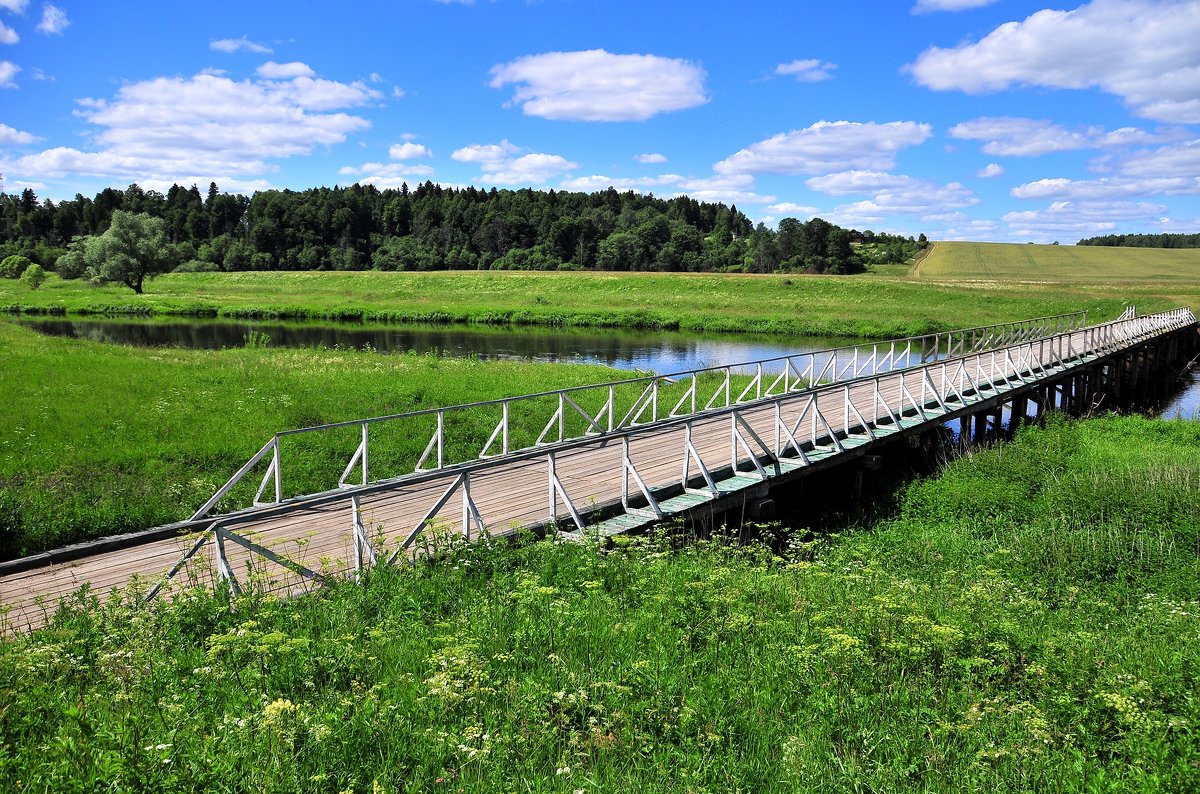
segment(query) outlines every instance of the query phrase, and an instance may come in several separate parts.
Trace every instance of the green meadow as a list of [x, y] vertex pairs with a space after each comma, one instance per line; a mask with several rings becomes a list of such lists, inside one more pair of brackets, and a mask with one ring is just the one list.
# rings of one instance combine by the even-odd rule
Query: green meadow
[[660, 328], [716, 332], [725, 331], [892, 338], [1085, 310], [1098, 321], [1118, 316], [1132, 296], [1147, 311], [1174, 308], [1182, 303], [1200, 306], [1200, 280], [1163, 290], [1151, 281], [1135, 291], [1103, 283], [1084, 287], [1068, 283], [1032, 285], [998, 280], [965, 283], [883, 275], [845, 276], [621, 273], [548, 273], [469, 271], [416, 273], [341, 272], [170, 273], [147, 283], [145, 295], [137, 296], [126, 288], [51, 278], [36, 292], [15, 281], [0, 280], [0, 308], [25, 311], [106, 314], [166, 314], [260, 318], [343, 319], [407, 322], [419, 321]]
[[1188, 791], [1200, 789], [1200, 601], [1200, 478], [1195, 459], [1200, 430], [1196, 423], [1110, 417], [1023, 429], [1014, 442], [966, 457], [897, 494], [893, 519], [818, 537], [767, 527], [776, 547], [708, 539], [625, 538], [608, 547], [560, 542], [445, 544], [442, 556], [294, 601], [194, 593], [143, 608], [131, 594], [82, 594], [41, 631], [0, 643], [0, 786], [9, 791], [121, 791], [544, 792]]

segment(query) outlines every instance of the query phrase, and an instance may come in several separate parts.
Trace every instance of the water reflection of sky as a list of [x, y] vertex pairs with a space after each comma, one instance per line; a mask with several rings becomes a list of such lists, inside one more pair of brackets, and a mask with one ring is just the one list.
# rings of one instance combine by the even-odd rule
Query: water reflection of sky
[[717, 336], [658, 331], [526, 328], [484, 328], [460, 325], [397, 326], [375, 325], [330, 325], [212, 321], [166, 321], [55, 318], [24, 320], [22, 324], [44, 333], [117, 344], [218, 349], [244, 346], [252, 333], [266, 335], [271, 346], [310, 347], [371, 348], [382, 352], [401, 351], [431, 352], [460, 356], [473, 355], [486, 359], [512, 359], [596, 363], [621, 369], [666, 374], [713, 366], [724, 366], [833, 348], [848, 344], [847, 340], [807, 337], [755, 336]]
[[1196, 420], [1200, 420], [1200, 371], [1192, 373], [1188, 381], [1189, 385], [1176, 395], [1163, 411], [1161, 417], [1170, 419], [1177, 418]]

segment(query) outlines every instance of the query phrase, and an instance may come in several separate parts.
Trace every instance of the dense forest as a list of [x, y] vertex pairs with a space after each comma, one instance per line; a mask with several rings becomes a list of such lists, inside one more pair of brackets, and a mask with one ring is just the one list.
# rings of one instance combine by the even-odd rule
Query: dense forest
[[137, 216], [141, 233], [160, 235], [165, 247], [157, 270], [435, 270], [446, 269], [599, 270], [858, 273], [868, 264], [902, 262], [913, 256], [924, 240], [844, 229], [818, 218], [802, 221], [785, 217], [776, 229], [754, 224], [734, 206], [699, 201], [683, 196], [666, 199], [611, 188], [594, 193], [442, 187], [427, 181], [415, 188], [379, 190], [371, 185], [257, 192], [253, 197], [222, 193], [214, 182], [203, 195], [197, 187], [173, 186], [166, 195], [132, 184], [125, 191], [107, 188], [94, 197], [60, 201], [40, 200], [32, 190], [0, 195], [0, 258], [17, 254], [65, 277], [96, 276], [98, 267], [87, 268], [87, 244], [109, 231], [115, 213]]
[[1077, 244], [1081, 246], [1101, 246], [1124, 247], [1157, 248], [1200, 248], [1200, 234], [1164, 234], [1120, 234], [1092, 237], [1079, 240]]

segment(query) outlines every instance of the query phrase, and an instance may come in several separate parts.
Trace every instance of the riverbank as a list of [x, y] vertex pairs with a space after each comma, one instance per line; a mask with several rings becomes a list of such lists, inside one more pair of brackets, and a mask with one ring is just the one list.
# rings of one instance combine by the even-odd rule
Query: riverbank
[[626, 273], [544, 273], [483, 271], [422, 273], [338, 272], [281, 273], [277, 272], [168, 274], [147, 283], [145, 295], [137, 296], [125, 288], [51, 279], [36, 292], [15, 281], [0, 280], [0, 310], [48, 314], [100, 314], [201, 316], [258, 319], [364, 320], [386, 322], [456, 322], [613, 328], [645, 328], [707, 332], [748, 332], [825, 336], [895, 338], [1085, 310], [1093, 322], [1114, 318], [1135, 298], [1142, 313], [1177, 307], [1179, 295], [1155, 295], [1153, 285], [1139, 285], [1131, 294], [1125, 285], [1096, 285], [927, 282], [888, 276], [813, 276]]
[[287, 602], [242, 597], [231, 611], [222, 597], [197, 593], [147, 609], [87, 595], [44, 632], [0, 643], [0, 782], [13, 789], [113, 788], [372, 791], [415, 790], [507, 791], [525, 780], [545, 790], [942, 791], [1193, 790], [1200, 786], [1200, 752], [1194, 739], [1200, 664], [1200, 527], [1200, 485], [1194, 459], [1200, 424], [1107, 417], [1022, 430], [1014, 442], [964, 458], [904, 490], [895, 519], [829, 537], [793, 536], [782, 558], [764, 548], [624, 539], [607, 552], [582, 544], [473, 545], [421, 566], [376, 572], [363, 588], [348, 583], [317, 597]]

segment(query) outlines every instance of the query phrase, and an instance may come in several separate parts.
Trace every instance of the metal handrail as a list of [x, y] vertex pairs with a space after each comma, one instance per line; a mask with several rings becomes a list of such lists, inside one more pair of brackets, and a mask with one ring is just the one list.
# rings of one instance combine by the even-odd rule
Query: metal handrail
[[[361, 427], [361, 440], [337, 484], [348, 488], [347, 479], [356, 467], [360, 470], [359, 486], [369, 483], [369, 426], [388, 422], [434, 416], [437, 426], [413, 471], [446, 469], [445, 417], [449, 414], [500, 406], [503, 415], [478, 455], [479, 459], [515, 452], [509, 445], [509, 414], [512, 404], [557, 397], [558, 406], [532, 448], [570, 440], [565, 434], [566, 417], [580, 415], [588, 424], [580, 439], [660, 420], [659, 387], [690, 379], [691, 386], [665, 416], [676, 418], [813, 387], [819, 383], [840, 383], [882, 372], [912, 368], [946, 356], [962, 355], [1025, 341], [1044, 339], [1080, 328], [1086, 321], [1086, 312], [1076, 312], [1020, 321], [769, 358], [740, 364], [718, 365], [662, 375], [652, 375], [445, 407], [426, 409], [279, 431], [194, 513], [190, 521], [206, 517], [269, 452], [272, 458], [253, 500], [255, 506], [283, 501], [281, 438], [352, 427]], [[580, 406], [577, 394], [608, 391], [604, 405], [593, 415]], [[645, 387], [618, 421], [616, 390]], [[707, 402], [699, 402], [699, 379], [710, 374], [724, 377]], [[734, 398], [733, 374], [754, 368], [746, 384]], [[273, 501], [259, 502], [265, 491], [273, 483]], [[499, 441], [499, 451], [490, 452]]]
[[[652, 486], [644, 481], [628, 452], [632, 436], [683, 426], [686, 442], [681, 452], [684, 490], [718, 496], [713, 461], [705, 462], [692, 444], [692, 425], [699, 417], [708, 420], [728, 415], [733, 456], [729, 464], [733, 474], [768, 479], [767, 466], [779, 475], [782, 461], [809, 466], [811, 454], [822, 445], [841, 453], [855, 435], [870, 440], [901, 428], [906, 420], [934, 421], [983, 400], [994, 398], [1076, 365], [1197, 322], [1192, 310], [1184, 308], [1158, 314], [1114, 321], [1039, 340], [1029, 340], [1008, 347], [927, 363], [911, 370], [872, 374], [838, 384], [823, 384], [803, 392], [770, 396], [689, 416], [670, 417], [652, 426], [626, 427], [603, 439], [603, 443], [617, 441], [622, 445], [621, 503], [628, 514], [662, 519], [664, 513]], [[351, 501], [355, 572], [379, 563], [361, 521], [360, 500], [388, 489], [394, 483], [377, 483], [297, 498], [292, 505], [276, 504], [216, 518], [147, 596], [152, 599], [206, 543], [214, 545], [217, 571], [237, 593], [239, 585], [225, 552], [225, 540], [309, 580], [324, 581], [327, 577], [231, 529], [294, 507], [296, 502], [312, 507]], [[595, 438], [571, 440], [516, 452], [504, 460], [478, 460], [401, 478], [407, 483], [440, 480], [449, 484], [416, 525], [402, 533], [399, 545], [385, 560], [393, 563], [431, 524], [454, 496], [462, 495], [462, 534], [469, 539], [472, 525], [486, 532], [485, 520], [471, 496], [471, 477], [514, 461], [544, 460], [547, 465], [550, 522], [561, 518], [557, 503], [564, 502], [568, 519], [581, 531], [585, 522], [556, 473], [555, 457], [602, 442]], [[774, 411], [774, 435], [756, 432], [743, 415], [767, 407]], [[689, 467], [695, 465], [708, 488], [689, 488]], [[820, 397], [841, 394], [841, 411], [820, 406]], [[880, 384], [887, 379], [897, 386], [893, 405], [882, 396]], [[631, 506], [630, 476], [648, 507]], [[852, 388], [871, 383], [867, 397], [854, 396]], [[267, 455], [270, 443], [247, 466]], [[748, 457], [754, 468], [740, 468]]]

